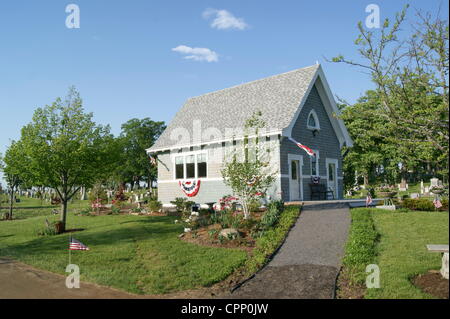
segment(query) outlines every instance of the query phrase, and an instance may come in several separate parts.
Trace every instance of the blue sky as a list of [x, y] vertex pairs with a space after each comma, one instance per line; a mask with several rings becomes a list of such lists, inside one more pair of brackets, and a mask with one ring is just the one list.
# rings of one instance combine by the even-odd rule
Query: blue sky
[[[271, 1], [253, 0], [199, 1], [83, 0], [42, 0], [38, 1], [5, 0], [0, 2], [0, 153], [4, 153], [11, 139], [20, 138], [20, 128], [31, 120], [34, 109], [49, 104], [58, 96], [64, 96], [70, 85], [75, 85], [81, 93], [86, 111], [94, 112], [96, 122], [111, 125], [113, 133], [118, 134], [122, 123], [133, 117], [169, 121], [187, 98], [320, 62], [323, 67], [334, 94], [352, 103], [371, 86], [368, 76], [355, 68], [327, 63], [323, 57], [330, 58], [341, 53], [350, 58], [356, 58], [354, 40], [357, 34], [356, 24], [367, 17], [365, 9], [368, 4], [377, 3], [381, 10], [381, 18], [391, 17], [407, 3], [418, 9], [435, 12], [441, 3], [443, 13], [448, 12], [448, 2], [439, 0], [395, 1], [354, 0], [350, 1]], [[64, 9], [72, 2], [80, 7], [80, 29], [68, 29], [65, 24], [67, 14]], [[184, 58], [189, 48], [209, 48], [202, 57], [209, 57], [210, 62]], [[236, 28], [227, 30], [230, 14]], [[212, 23], [222, 14], [223, 19]], [[209, 7], [209, 15], [203, 14]], [[414, 17], [412, 9], [409, 16]]]

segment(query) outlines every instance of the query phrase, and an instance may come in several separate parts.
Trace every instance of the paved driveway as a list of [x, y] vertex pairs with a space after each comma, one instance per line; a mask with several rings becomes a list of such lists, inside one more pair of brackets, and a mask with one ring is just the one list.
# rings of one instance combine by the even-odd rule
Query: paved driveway
[[284, 244], [268, 265], [253, 278], [245, 283], [232, 294], [232, 298], [305, 298], [309, 299], [326, 298], [334, 298], [335, 280], [340, 268], [350, 223], [350, 217], [349, 208], [345, 205], [326, 205], [304, 206], [301, 214], [295, 225], [290, 232]]

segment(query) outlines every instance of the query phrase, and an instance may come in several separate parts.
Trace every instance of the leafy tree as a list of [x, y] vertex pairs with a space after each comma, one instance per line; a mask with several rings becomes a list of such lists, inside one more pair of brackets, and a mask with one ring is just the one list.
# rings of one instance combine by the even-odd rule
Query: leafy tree
[[11, 221], [13, 218], [13, 209], [15, 194], [18, 188], [24, 181], [27, 176], [26, 172], [27, 170], [27, 165], [26, 160], [24, 156], [24, 150], [23, 145], [20, 141], [18, 142], [13, 141], [7, 150], [3, 159], [3, 165], [0, 157], [0, 169], [3, 171], [5, 179], [9, 189], [9, 212], [8, 217]]
[[129, 183], [133, 186], [141, 181], [145, 181], [151, 187], [152, 181], [156, 180], [157, 174], [157, 169], [150, 161], [146, 151], [159, 137], [166, 127], [164, 122], [157, 122], [153, 121], [149, 118], [139, 119], [133, 118], [122, 125], [122, 131], [118, 141], [121, 145], [121, 162], [118, 166], [117, 176], [122, 182]]
[[68, 201], [78, 192], [81, 186], [91, 187], [98, 179], [103, 177], [111, 170], [111, 166], [114, 162], [114, 154], [110, 154], [113, 137], [110, 133], [109, 126], [98, 125], [92, 121], [93, 113], [85, 113], [79, 93], [72, 86], [64, 102], [59, 97], [52, 105], [36, 109], [31, 123], [22, 128], [21, 144], [23, 144], [33, 185], [43, 185], [55, 189], [61, 201], [61, 213], [60, 220], [62, 224], [62, 231], [65, 231]]
[[448, 92], [449, 29], [447, 20], [443, 20], [438, 17], [434, 18], [428, 13], [416, 12], [417, 20], [412, 26], [412, 32], [408, 33], [402, 30], [408, 7], [407, 5], [401, 12], [397, 14], [393, 23], [386, 18], [380, 30], [366, 30], [360, 21], [358, 25], [359, 35], [355, 42], [362, 61], [349, 60], [340, 54], [331, 61], [359, 67], [369, 72], [372, 80], [376, 87], [374, 91], [379, 102], [378, 107], [371, 109], [371, 118], [381, 118], [386, 124], [387, 132], [397, 134], [394, 139], [392, 135], [387, 138], [392, 140], [392, 147], [400, 146], [405, 151], [402, 162], [404, 170], [409, 166], [417, 165], [416, 161], [430, 161], [430, 153], [436, 156], [435, 159], [445, 175], [449, 175], [447, 163], [449, 138], [448, 132], [449, 126]]
[[[249, 207], [252, 202], [259, 199], [275, 181], [275, 173], [270, 171], [270, 161], [264, 159], [270, 152], [270, 148], [260, 143], [258, 139], [259, 129], [264, 127], [265, 125], [261, 118], [261, 112], [256, 112], [253, 116], [248, 119], [245, 126], [246, 131], [243, 142], [243, 149], [236, 148], [232, 153], [226, 156], [232, 160], [224, 163], [221, 173], [225, 184], [229, 186], [242, 204], [245, 219], [250, 218], [250, 211]], [[256, 137], [255, 142], [251, 144], [249, 131], [253, 131]], [[243, 158], [240, 154], [244, 154]]]

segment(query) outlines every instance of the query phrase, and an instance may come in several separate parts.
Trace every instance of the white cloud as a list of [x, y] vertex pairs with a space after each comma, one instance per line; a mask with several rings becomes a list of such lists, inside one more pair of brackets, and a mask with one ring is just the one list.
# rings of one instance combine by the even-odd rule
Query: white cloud
[[188, 46], [182, 45], [180, 45], [175, 48], [172, 48], [172, 51], [187, 55], [183, 58], [186, 59], [190, 59], [196, 61], [218, 62], [218, 54], [215, 52], [207, 48], [192, 48]]
[[226, 10], [221, 10], [209, 8], [204, 11], [202, 15], [204, 19], [208, 19], [212, 16], [216, 16], [215, 17], [211, 24], [211, 27], [221, 30], [230, 29], [234, 29], [243, 30], [249, 27], [247, 23], [241, 18], [237, 18], [230, 12]]

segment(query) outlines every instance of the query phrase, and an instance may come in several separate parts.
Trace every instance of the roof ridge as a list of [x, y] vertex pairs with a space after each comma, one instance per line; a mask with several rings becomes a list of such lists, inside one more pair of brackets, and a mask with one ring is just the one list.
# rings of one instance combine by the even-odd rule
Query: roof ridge
[[322, 65], [318, 64], [314, 64], [306, 67], [300, 68], [285, 72], [273, 75], [255, 80], [236, 85], [226, 88], [206, 93], [196, 96], [190, 97], [187, 99], [185, 104], [190, 100], [209, 95], [239, 87], [255, 83], [261, 81], [284, 75], [302, 70], [303, 70], [314, 67], [318, 68]]

